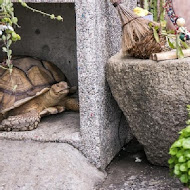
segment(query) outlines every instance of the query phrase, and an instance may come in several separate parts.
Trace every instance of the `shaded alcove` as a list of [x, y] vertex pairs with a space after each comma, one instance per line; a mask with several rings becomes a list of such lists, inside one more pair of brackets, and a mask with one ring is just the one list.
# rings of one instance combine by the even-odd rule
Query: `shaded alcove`
[[[64, 19], [63, 23], [62, 21], [53, 20], [48, 17], [42, 16], [41, 14], [35, 13], [23, 7], [19, 3], [14, 3], [15, 16], [19, 19], [18, 25], [21, 26], [16, 28], [16, 32], [21, 36], [21, 40], [16, 42], [12, 44], [13, 56], [29, 56], [38, 58], [41, 60], [46, 60], [51, 62], [58, 66], [58, 67], [65, 75], [69, 82], [71, 86], [75, 86], [78, 87], [77, 53], [76, 50], [76, 24], [75, 3], [28, 3], [28, 5], [39, 10], [56, 15], [61, 15]], [[20, 132], [12, 134], [7, 135], [16, 140], [21, 138], [24, 139], [29, 140], [61, 142], [75, 143], [75, 137], [73, 140], [73, 134], [78, 137], [80, 132], [80, 117], [78, 112], [67, 111], [59, 114], [47, 116], [42, 118], [38, 128], [32, 131]], [[73, 95], [73, 96], [78, 99], [78, 92]], [[1, 55], [2, 58], [2, 52]]]
[[30, 6], [45, 12], [49, 13], [63, 16], [64, 20], [63, 22], [55, 20], [53, 20], [48, 17], [42, 16], [41, 14], [35, 13], [23, 7], [17, 3], [14, 4], [15, 14], [18, 18], [20, 27], [15, 30], [21, 35], [21, 40], [16, 42], [12, 47], [14, 55], [27, 55], [37, 57], [41, 59], [50, 61], [54, 63], [61, 69], [73, 86], [78, 86], [77, 68], [76, 37], [76, 28], [75, 3], [38, 3], [29, 3]]

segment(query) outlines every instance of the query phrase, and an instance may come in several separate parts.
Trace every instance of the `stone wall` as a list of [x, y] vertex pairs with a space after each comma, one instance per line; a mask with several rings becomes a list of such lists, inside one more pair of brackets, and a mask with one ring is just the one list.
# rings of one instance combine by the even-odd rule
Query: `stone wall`
[[75, 8], [74, 3], [69, 3], [65, 4], [61, 3], [48, 3], [44, 5], [43, 3], [35, 4], [30, 2], [30, 6], [52, 14], [61, 15], [64, 17], [64, 22], [60, 22], [55, 20], [52, 20], [47, 17], [44, 17], [27, 9], [16, 3], [14, 6], [15, 10], [15, 14], [19, 20], [19, 24], [21, 27], [16, 30], [20, 35], [22, 40], [17, 42], [13, 46], [13, 55], [28, 55], [38, 57], [42, 59], [51, 61], [57, 65], [64, 73], [72, 84], [78, 86], [77, 62], [76, 41], [76, 21]]

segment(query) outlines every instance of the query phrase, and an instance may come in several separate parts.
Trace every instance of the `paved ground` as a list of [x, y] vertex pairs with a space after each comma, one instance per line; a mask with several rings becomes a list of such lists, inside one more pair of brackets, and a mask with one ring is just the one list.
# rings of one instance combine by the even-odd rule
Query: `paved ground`
[[168, 168], [155, 166], [148, 163], [140, 145], [132, 146], [130, 144], [122, 150], [119, 154], [107, 168], [108, 177], [103, 183], [104, 174], [88, 163], [87, 159], [77, 150], [73, 147], [64, 143], [43, 143], [31, 141], [20, 141], [0, 140], [0, 190], [93, 190], [97, 184], [102, 184], [94, 189], [101, 190], [181, 190], [182, 186], [177, 179], [170, 177], [169, 174]]
[[[164, 167], [159, 167], [149, 164], [141, 147], [136, 141], [134, 141], [126, 146], [106, 169], [108, 174], [107, 178], [103, 183], [104, 173], [98, 171], [95, 167], [88, 163], [87, 159], [75, 148], [79, 143], [79, 114], [69, 113], [64, 113], [64, 117], [57, 115], [54, 121], [54, 117], [45, 118], [38, 129], [28, 132], [18, 132], [0, 133], [0, 190], [93, 190], [93, 186], [100, 184], [96, 189], [99, 190], [181, 190], [182, 187], [178, 180], [170, 177], [168, 168]], [[61, 119], [64, 119], [65, 128], [63, 128]], [[55, 123], [52, 129], [51, 127], [51, 122]], [[75, 147], [68, 145], [72, 143]], [[137, 161], [143, 160], [140, 162], [134, 162]]]
[[102, 182], [104, 178], [104, 174], [98, 170], [88, 162], [86, 158], [75, 148], [65, 143], [45, 143], [30, 141], [20, 141], [0, 140], [0, 190], [92, 190], [94, 186]]
[[81, 142], [80, 135], [80, 124], [79, 113], [71, 112], [68, 111], [60, 114], [52, 115], [42, 118], [38, 128], [34, 130], [30, 131], [10, 132], [0, 132], [0, 138], [4, 139], [15, 140], [31, 140], [41, 142], [56, 142], [72, 144], [74, 147], [78, 148], [80, 145], [80, 140]]
[[[170, 177], [168, 168], [164, 167], [153, 166], [147, 161], [144, 153], [141, 149], [140, 145], [134, 147], [130, 145], [120, 152], [120, 153], [107, 168], [108, 176], [106, 180], [100, 188], [99, 186], [99, 190], [181, 190], [182, 186], [178, 180]], [[135, 160], [138, 161], [139, 157], [142, 162], [135, 162]]]

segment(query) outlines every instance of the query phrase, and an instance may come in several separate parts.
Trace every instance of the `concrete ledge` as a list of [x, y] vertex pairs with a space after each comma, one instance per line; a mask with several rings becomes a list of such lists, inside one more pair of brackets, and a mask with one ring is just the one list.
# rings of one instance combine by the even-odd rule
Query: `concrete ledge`
[[15, 190], [44, 190], [46, 189], [51, 190], [55, 189], [68, 190], [91, 190], [97, 185], [103, 181], [105, 176], [102, 172], [98, 171], [95, 167], [88, 163], [87, 159], [77, 150], [71, 146], [67, 144], [63, 143], [43, 143], [28, 141], [14, 141], [0, 140], [0, 189]]
[[40, 123], [38, 128], [32, 131], [16, 132], [0, 132], [0, 139], [19, 140], [29, 140], [41, 142], [59, 142], [66, 143], [70, 144], [78, 149], [81, 145], [80, 130], [80, 122], [79, 115], [78, 113], [70, 112], [65, 112], [60, 114], [55, 115], [51, 115], [42, 119]]

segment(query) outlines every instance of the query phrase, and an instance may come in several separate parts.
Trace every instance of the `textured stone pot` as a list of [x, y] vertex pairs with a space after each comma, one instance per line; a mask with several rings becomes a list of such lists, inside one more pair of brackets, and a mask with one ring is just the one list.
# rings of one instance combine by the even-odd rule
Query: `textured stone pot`
[[128, 120], [130, 126], [134, 134], [138, 140], [144, 147], [148, 160], [154, 164], [167, 165], [167, 161], [169, 157], [168, 152], [169, 148], [178, 136], [178, 132], [185, 127], [185, 123], [187, 116], [186, 105], [190, 103], [190, 58], [175, 60], [156, 62], [149, 60], [144, 60], [125, 58], [124, 60], [119, 53], [109, 60], [106, 69], [107, 79], [113, 95], [122, 111], [123, 111]]

